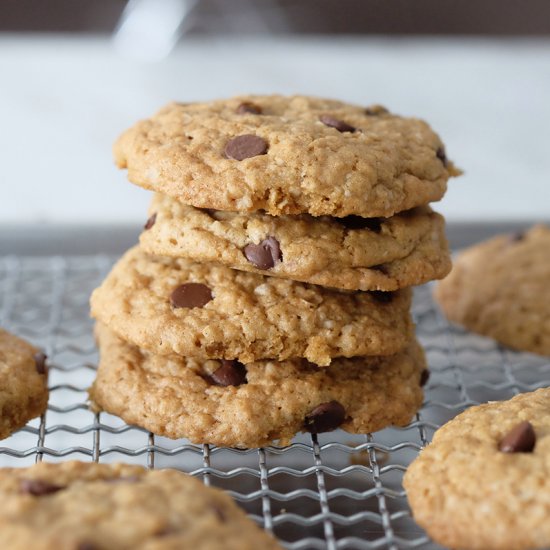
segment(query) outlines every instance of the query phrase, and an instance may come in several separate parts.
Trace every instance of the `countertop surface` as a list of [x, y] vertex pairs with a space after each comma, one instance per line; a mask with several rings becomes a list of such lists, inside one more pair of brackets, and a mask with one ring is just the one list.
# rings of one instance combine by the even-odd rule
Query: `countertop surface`
[[0, 117], [2, 124], [0, 143], [2, 154], [0, 219], [3, 224], [97, 225], [118, 224], [141, 225], [150, 194], [125, 182], [125, 175], [113, 166], [110, 146], [119, 133], [137, 119], [145, 117], [170, 100], [198, 100], [244, 93], [301, 93], [340, 98], [362, 104], [383, 103], [395, 112], [427, 119], [447, 144], [448, 156], [466, 171], [464, 176], [451, 182], [447, 197], [436, 207], [452, 222], [530, 220], [550, 220], [548, 129], [550, 125], [550, 40], [402, 39], [269, 37], [261, 39], [184, 39], [168, 58], [152, 64], [121, 55], [107, 38], [44, 37], [4, 35], [0, 37]]

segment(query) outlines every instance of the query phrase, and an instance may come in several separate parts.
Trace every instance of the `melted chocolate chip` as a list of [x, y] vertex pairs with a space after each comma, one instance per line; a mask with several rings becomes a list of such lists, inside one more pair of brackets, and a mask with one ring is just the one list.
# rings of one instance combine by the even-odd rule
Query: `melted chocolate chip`
[[320, 121], [327, 126], [334, 128], [340, 132], [350, 132], [352, 133], [356, 131], [356, 128], [341, 120], [335, 118], [329, 115], [321, 115], [319, 118]]
[[367, 107], [365, 110], [365, 114], [369, 116], [377, 116], [389, 113], [388, 109], [380, 105], [374, 105]]
[[144, 230], [148, 230], [152, 228], [156, 221], [157, 214], [155, 213], [148, 218], [144, 226]]
[[421, 374], [420, 377], [420, 386], [423, 387], [425, 386], [428, 381], [430, 377], [430, 372], [428, 369], [424, 369]]
[[243, 252], [248, 261], [258, 268], [261, 269], [269, 269], [274, 267], [277, 262], [282, 261], [282, 254], [279, 243], [274, 237], [269, 236], [258, 244], [249, 244], [243, 248]]
[[21, 491], [24, 493], [29, 494], [33, 496], [43, 496], [55, 493], [65, 488], [42, 480], [34, 479], [22, 479], [20, 485]]
[[364, 218], [360, 216], [351, 215], [341, 218], [332, 218], [342, 225], [348, 229], [368, 229], [378, 234], [381, 231], [382, 221], [380, 218]]
[[162, 538], [167, 537], [174, 534], [175, 532], [174, 528], [169, 525], [159, 526], [158, 529], [152, 535], [158, 538]]
[[507, 434], [501, 441], [499, 445], [499, 451], [507, 453], [515, 453], [519, 452], [528, 453], [533, 451], [536, 441], [536, 436], [533, 427], [529, 421], [523, 421], [510, 430]]
[[525, 238], [525, 233], [523, 232], [515, 232], [509, 236], [509, 242], [512, 243], [516, 243], [524, 240]]
[[262, 108], [258, 105], [251, 102], [243, 102], [237, 107], [236, 112], [238, 114], [255, 114], [257, 115], [262, 114]]
[[344, 407], [338, 401], [332, 401], [318, 405], [305, 419], [304, 426], [305, 430], [311, 433], [319, 433], [331, 431], [336, 429], [344, 422], [346, 415]]
[[200, 283], [186, 283], [179, 286], [171, 293], [170, 298], [171, 303], [174, 308], [201, 308], [213, 299], [212, 293], [209, 287]]
[[381, 303], [389, 303], [393, 300], [393, 296], [394, 296], [393, 292], [387, 291], [370, 291], [371, 296], [377, 301]]
[[238, 136], [228, 141], [224, 151], [226, 158], [242, 161], [242, 160], [256, 156], [266, 154], [268, 149], [268, 144], [264, 139], [258, 136], [250, 134]]
[[442, 162], [445, 167], [447, 167], [448, 163], [448, 160], [446, 156], [445, 149], [442, 147], [441, 147], [437, 149], [436, 154], [437, 158]]
[[245, 366], [236, 360], [222, 360], [219, 368], [210, 375], [210, 379], [217, 385], [226, 387], [229, 386], [238, 386], [247, 383], [247, 371]]
[[47, 355], [42, 352], [38, 352], [34, 355], [35, 367], [37, 372], [42, 375], [46, 374], [47, 370], [46, 364], [47, 356]]

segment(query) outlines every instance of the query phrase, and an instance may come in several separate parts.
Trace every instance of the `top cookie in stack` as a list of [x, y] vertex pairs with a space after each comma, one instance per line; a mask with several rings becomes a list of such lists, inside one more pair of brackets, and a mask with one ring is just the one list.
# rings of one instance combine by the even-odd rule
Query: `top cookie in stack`
[[[321, 431], [341, 425], [351, 431], [378, 429], [388, 424], [406, 422], [421, 403], [425, 361], [414, 339], [410, 311], [411, 286], [445, 276], [451, 268], [443, 220], [428, 204], [442, 198], [449, 177], [460, 173], [446, 157], [441, 139], [421, 120], [396, 116], [379, 106], [363, 108], [336, 101], [296, 96], [251, 96], [207, 103], [172, 104], [125, 132], [115, 145], [115, 159], [134, 183], [156, 192], [139, 246], [126, 253], [92, 297], [92, 314], [102, 323], [98, 335], [102, 356], [99, 374], [91, 395], [96, 404], [132, 422], [171, 437], [193, 437], [195, 441], [248, 447], [288, 437], [300, 430]], [[308, 389], [274, 401], [276, 390], [290, 378]], [[140, 411], [127, 406], [137, 391], [157, 396]], [[384, 402], [385, 417], [363, 407], [366, 391], [370, 405]], [[265, 413], [263, 422], [250, 427], [252, 404]], [[405, 393], [394, 399], [392, 386]]]
[[341, 217], [351, 215], [366, 217], [387, 216], [440, 199], [444, 196], [447, 179], [458, 172], [446, 158], [442, 142], [424, 121], [389, 114], [383, 107], [363, 108], [336, 101], [304, 97], [252, 96], [208, 103], [170, 104], [151, 119], [140, 122], [121, 136], [114, 148], [117, 165], [128, 169], [129, 180], [143, 187], [164, 193], [194, 207], [246, 212], [262, 210], [271, 215], [296, 214], [326, 215]]
[[446, 157], [443, 143], [424, 121], [392, 115], [381, 106], [363, 108], [336, 101], [304, 97], [252, 96], [208, 103], [171, 104], [150, 119], [140, 122], [121, 136], [114, 148], [117, 165], [127, 169], [131, 182], [166, 195], [154, 197], [147, 229], [152, 230], [142, 236], [141, 245], [147, 252], [221, 263], [235, 268], [350, 290], [392, 290], [443, 277], [450, 268], [441, 217], [424, 206], [443, 197], [449, 177], [460, 173]]

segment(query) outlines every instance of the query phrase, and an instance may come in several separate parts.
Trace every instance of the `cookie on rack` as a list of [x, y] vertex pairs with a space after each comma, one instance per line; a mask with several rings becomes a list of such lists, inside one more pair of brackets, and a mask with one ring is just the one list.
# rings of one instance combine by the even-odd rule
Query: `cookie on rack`
[[391, 293], [375, 292], [344, 292], [284, 279], [233, 270], [224, 266], [194, 263], [189, 260], [150, 256], [135, 246], [122, 257], [91, 298], [92, 315], [127, 340], [140, 347], [159, 354], [176, 354], [190, 357], [235, 359], [246, 362], [267, 358], [282, 360], [292, 357], [304, 357], [319, 365], [329, 365], [332, 357], [363, 355], [390, 355], [403, 349], [412, 337], [413, 324], [409, 312], [411, 297], [410, 288]]
[[244, 365], [235, 361], [197, 360], [175, 356], [161, 356], [149, 353], [123, 341], [105, 326], [98, 325], [96, 331], [100, 352], [100, 362], [96, 379], [90, 391], [90, 398], [95, 408], [120, 416], [126, 422], [171, 438], [187, 438], [194, 442], [234, 447], [251, 448], [267, 445], [275, 441], [286, 445], [299, 431], [324, 432], [340, 427], [352, 433], [366, 433], [379, 430], [389, 425], [406, 425], [421, 405], [423, 394], [421, 386], [425, 378], [426, 363], [422, 350], [415, 340], [405, 350], [396, 356], [335, 359], [328, 368], [320, 368], [303, 359], [290, 359], [282, 362], [260, 361]]
[[326, 216], [318, 218], [307, 215], [274, 217], [264, 213], [239, 213], [200, 209], [185, 205], [167, 196], [156, 194], [150, 207], [149, 218], [140, 239], [141, 248], [150, 253], [172, 257], [182, 257], [201, 262], [215, 262], [237, 269], [331, 287], [352, 290], [379, 290], [390, 291], [444, 277], [450, 271], [451, 263], [444, 231], [444, 218], [426, 206], [387, 218], [362, 218], [355, 216], [336, 218]]
[[471, 408], [446, 424], [436, 432], [432, 442], [411, 465], [405, 474], [404, 483], [414, 518], [436, 542], [446, 547], [477, 550], [496, 550], [550, 548], [550, 387], [529, 393], [519, 395], [507, 401], [491, 403]]
[[22, 427], [30, 420], [44, 413], [47, 407], [48, 397], [46, 357], [42, 352], [24, 340], [0, 328], [0, 439], [4, 439], [12, 433]]
[[473, 331], [492, 338], [510, 347], [543, 355], [550, 355], [550, 227], [537, 225], [523, 233], [498, 236], [467, 249], [457, 257], [450, 275], [437, 285], [435, 296], [446, 316], [451, 320]]
[[120, 137], [113, 148], [118, 167], [127, 168], [130, 181], [143, 187], [166, 194], [196, 207], [245, 212], [261, 210], [273, 215], [310, 213], [315, 216], [325, 215], [336, 216], [358, 215], [363, 217], [390, 216], [398, 212], [441, 199], [445, 192], [448, 178], [460, 173], [446, 157], [443, 143], [425, 122], [417, 119], [400, 117], [379, 106], [368, 108], [332, 100], [300, 96], [246, 96], [204, 103], [171, 103], [151, 118], [139, 122]]
[[189, 548], [200, 550], [232, 549], [236, 550], [275, 549], [280, 548], [273, 538], [256, 526], [236, 504], [222, 491], [205, 486], [201, 481], [176, 470], [148, 470], [140, 466], [121, 464], [100, 464], [72, 461], [61, 463], [40, 463], [28, 468], [0, 468], [0, 496], [2, 503], [0, 514], [0, 548], [14, 550], [125, 550], [131, 548], [163, 550]]

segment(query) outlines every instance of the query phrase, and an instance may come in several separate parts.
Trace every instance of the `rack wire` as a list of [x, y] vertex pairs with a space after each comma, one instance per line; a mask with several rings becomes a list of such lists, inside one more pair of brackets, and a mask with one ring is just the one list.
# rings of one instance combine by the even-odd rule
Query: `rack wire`
[[226, 490], [261, 526], [272, 532], [288, 549], [378, 549], [437, 548], [411, 518], [401, 481], [404, 471], [439, 426], [470, 406], [481, 402], [511, 398], [515, 394], [550, 385], [550, 362], [544, 358], [508, 351], [493, 342], [448, 325], [432, 302], [430, 284], [416, 289], [413, 310], [419, 338], [426, 350], [431, 371], [423, 408], [407, 427], [389, 429], [359, 437], [340, 431], [314, 436], [297, 436], [289, 447], [240, 450], [190, 444], [185, 440], [173, 441], [130, 426], [106, 413], [95, 414], [88, 410], [86, 390], [93, 380], [97, 359], [88, 307], [89, 294], [105, 276], [114, 259], [106, 256], [57, 257], [28, 257], [0, 256], [0, 325], [42, 347], [49, 357], [51, 395], [47, 413], [4, 441], [0, 441], [0, 466], [24, 466], [40, 460], [55, 461], [75, 459], [106, 462], [125, 461], [153, 468], [173, 467], [203, 478], [204, 483]]

